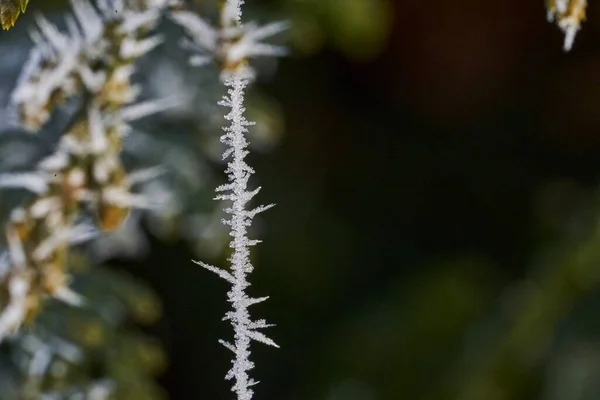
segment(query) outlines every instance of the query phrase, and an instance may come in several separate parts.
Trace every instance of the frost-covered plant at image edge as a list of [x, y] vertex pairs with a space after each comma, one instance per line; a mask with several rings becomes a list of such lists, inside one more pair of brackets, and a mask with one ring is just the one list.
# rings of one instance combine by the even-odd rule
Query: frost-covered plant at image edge
[[[234, 342], [220, 341], [236, 355], [227, 379], [235, 379], [233, 390], [239, 399], [251, 399], [254, 381], [247, 375], [252, 366], [249, 346], [251, 339], [277, 346], [257, 330], [269, 326], [262, 320], [250, 320], [248, 307], [266, 298], [250, 298], [245, 291], [250, 271], [249, 248], [259, 242], [248, 238], [247, 230], [253, 217], [271, 205], [247, 209], [247, 203], [259, 191], [247, 189], [252, 169], [243, 161], [248, 153], [247, 127], [252, 125], [245, 117], [245, 88], [256, 76], [248, 61], [255, 56], [280, 56], [284, 49], [261, 42], [286, 28], [284, 22], [261, 26], [241, 23], [241, 1], [227, 1], [222, 5], [216, 28], [177, 0], [70, 0], [73, 16], [67, 16], [64, 30], [42, 15], [35, 15], [37, 28], [29, 30], [34, 46], [11, 95], [9, 111], [3, 111], [0, 130], [8, 125], [5, 118], [12, 110], [21, 135], [58, 137], [54, 142], [46, 137], [43, 143], [53, 149], [36, 158], [34, 170], [6, 170], [0, 160], [0, 188], [18, 193], [13, 197], [3, 194], [1, 200], [12, 205], [0, 247], [0, 338], [14, 360], [5, 365], [0, 357], [0, 378], [6, 390], [0, 395], [1, 399], [72, 398], [95, 398], [151, 399], [163, 397], [150, 380], [155, 368], [158, 352], [142, 335], [128, 331], [121, 325], [128, 314], [147, 322], [156, 318], [156, 299], [127, 276], [119, 276], [94, 264], [81, 244], [99, 242], [138, 220], [128, 215], [160, 214], [166, 205], [183, 201], [166, 189], [164, 177], [169, 171], [169, 161], [132, 170], [123, 162], [123, 154], [133, 149], [133, 156], [141, 159], [146, 138], [132, 123], [143, 118], [179, 108], [185, 99], [168, 97], [140, 100], [148, 91], [134, 80], [137, 64], [166, 39], [154, 31], [165, 16], [183, 27], [189, 35], [184, 47], [195, 52], [190, 61], [194, 66], [216, 62], [220, 70], [219, 79], [229, 91], [219, 104], [230, 109], [225, 117], [230, 123], [220, 141], [227, 145], [223, 158], [231, 158], [225, 168], [230, 182], [217, 188], [217, 199], [234, 203], [224, 210], [232, 216], [223, 223], [231, 228], [231, 271], [199, 263], [233, 284], [228, 296], [234, 308], [226, 317], [234, 327]], [[13, 25], [22, 8], [11, 7], [12, 1], [0, 0], [4, 29]], [[106, 358], [98, 348], [123, 348]], [[116, 374], [125, 357], [132, 371]], [[18, 375], [2, 373], [17, 368]], [[143, 349], [144, 354], [131, 353], [135, 349]], [[186, 157], [173, 156], [179, 162]], [[23, 188], [31, 194], [22, 196]]]
[[577, 33], [581, 27], [581, 23], [586, 17], [587, 0], [546, 0], [547, 14], [547, 18], [549, 22], [556, 21], [557, 26], [562, 30], [565, 35], [563, 47], [565, 51], [571, 50]]

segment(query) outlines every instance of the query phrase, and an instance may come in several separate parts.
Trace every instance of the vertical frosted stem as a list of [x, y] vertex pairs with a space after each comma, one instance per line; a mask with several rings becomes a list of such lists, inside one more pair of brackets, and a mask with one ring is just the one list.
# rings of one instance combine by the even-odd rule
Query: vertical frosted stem
[[262, 206], [249, 210], [246, 205], [258, 192], [260, 188], [248, 191], [248, 179], [255, 172], [245, 161], [248, 143], [245, 135], [248, 131], [247, 126], [254, 125], [244, 117], [244, 90], [249, 81], [236, 73], [224, 82], [229, 89], [228, 93], [219, 104], [230, 108], [230, 112], [225, 117], [231, 124], [224, 128], [225, 133], [220, 139], [227, 147], [222, 158], [229, 159], [226, 170], [228, 177], [228, 183], [217, 188], [216, 192], [222, 192], [215, 199], [232, 201], [232, 206], [224, 209], [231, 217], [222, 222], [229, 226], [232, 239], [230, 243], [233, 252], [230, 258], [231, 272], [202, 263], [198, 264], [218, 274], [233, 285], [228, 294], [228, 300], [232, 305], [232, 311], [228, 312], [224, 319], [230, 320], [234, 330], [234, 343], [220, 342], [234, 353], [233, 365], [225, 379], [235, 379], [232, 389], [236, 394], [238, 400], [250, 400], [253, 395], [252, 386], [257, 383], [247, 373], [255, 366], [250, 360], [250, 341], [254, 340], [277, 347], [276, 343], [257, 330], [270, 326], [263, 320], [252, 321], [247, 307], [262, 301], [267, 298], [252, 298], [247, 295], [246, 289], [250, 284], [247, 279], [253, 268], [250, 259], [250, 247], [259, 242], [248, 238], [247, 229], [255, 215], [273, 206]]

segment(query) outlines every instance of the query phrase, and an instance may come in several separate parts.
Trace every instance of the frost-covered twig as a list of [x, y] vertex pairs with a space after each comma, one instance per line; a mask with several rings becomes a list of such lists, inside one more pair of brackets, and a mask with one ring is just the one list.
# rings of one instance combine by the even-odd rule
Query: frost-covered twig
[[250, 305], [266, 300], [266, 298], [250, 298], [245, 291], [250, 284], [246, 277], [254, 270], [249, 258], [251, 247], [259, 242], [248, 238], [247, 230], [255, 215], [273, 206], [261, 206], [249, 211], [247, 203], [258, 193], [258, 189], [252, 191], [248, 190], [248, 180], [254, 171], [245, 161], [248, 143], [245, 136], [248, 126], [253, 124], [244, 118], [244, 89], [249, 82], [242, 77], [235, 76], [225, 82], [226, 86], [230, 88], [228, 94], [220, 104], [231, 109], [225, 118], [231, 122], [220, 140], [228, 146], [223, 158], [230, 158], [226, 171], [230, 182], [217, 188], [217, 192], [225, 192], [216, 197], [217, 200], [228, 200], [233, 203], [231, 207], [226, 208], [225, 212], [231, 215], [230, 219], [224, 220], [223, 223], [230, 226], [232, 239], [229, 246], [234, 250], [231, 256], [231, 272], [200, 262], [198, 264], [217, 274], [233, 286], [228, 293], [228, 300], [232, 305], [233, 311], [228, 312], [224, 319], [230, 321], [234, 329], [234, 343], [219, 341], [227, 348], [234, 352], [235, 358], [226, 379], [236, 379], [232, 389], [240, 400], [248, 400], [252, 398], [253, 391], [249, 388], [256, 383], [247, 373], [254, 365], [250, 360], [250, 341], [254, 340], [277, 347], [276, 343], [257, 330], [270, 326], [263, 320], [252, 321], [248, 309]]
[[263, 320], [251, 320], [249, 306], [264, 301], [268, 297], [256, 298], [250, 297], [245, 290], [250, 286], [248, 275], [254, 270], [250, 260], [250, 248], [261, 241], [249, 239], [247, 230], [256, 215], [272, 207], [272, 204], [249, 209], [248, 203], [261, 189], [248, 190], [248, 181], [254, 171], [245, 161], [248, 152], [247, 127], [254, 124], [245, 118], [244, 96], [246, 87], [254, 77], [254, 72], [248, 65], [249, 58], [261, 55], [281, 55], [284, 51], [278, 47], [260, 43], [262, 39], [277, 33], [285, 28], [285, 24], [277, 23], [261, 27], [249, 23], [246, 28], [241, 21], [241, 6], [244, 0], [227, 0], [221, 12], [220, 28], [216, 29], [200, 18], [191, 13], [183, 11], [172, 14], [174, 19], [190, 33], [195, 42], [190, 46], [202, 53], [191, 60], [198, 65], [214, 59], [219, 63], [222, 69], [221, 77], [229, 91], [218, 104], [231, 109], [225, 117], [230, 123], [220, 141], [227, 146], [222, 159], [229, 159], [226, 170], [228, 183], [218, 187], [216, 200], [232, 201], [232, 205], [223, 210], [231, 217], [222, 221], [230, 228], [232, 254], [230, 258], [231, 266], [230, 271], [200, 262], [198, 264], [220, 276], [232, 285], [227, 298], [233, 309], [223, 318], [230, 321], [234, 330], [234, 343], [221, 340], [222, 344], [234, 353], [233, 365], [225, 378], [236, 380], [232, 388], [239, 400], [250, 400], [253, 395], [252, 386], [257, 383], [247, 373], [255, 366], [251, 360], [250, 342], [254, 340], [269, 345], [278, 347], [276, 343], [258, 330], [271, 326]]

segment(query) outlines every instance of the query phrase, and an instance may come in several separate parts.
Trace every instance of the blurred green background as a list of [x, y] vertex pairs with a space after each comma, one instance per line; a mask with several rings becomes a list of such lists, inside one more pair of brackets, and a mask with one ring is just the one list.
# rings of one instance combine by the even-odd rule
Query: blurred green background
[[[288, 39], [292, 55], [280, 61], [277, 71], [256, 86], [283, 118], [277, 144], [254, 154], [250, 162], [258, 170], [254, 183], [264, 186], [259, 201], [278, 204], [261, 219], [258, 234], [265, 242], [256, 250], [252, 294], [272, 296], [269, 301], [255, 307], [255, 314], [277, 324], [269, 333], [282, 349], [254, 347], [256, 398], [286, 400], [594, 400], [600, 398], [600, 200], [600, 8], [593, 2], [571, 53], [563, 53], [561, 31], [546, 21], [543, 0], [486, 2], [474, 0], [437, 1], [331, 0], [248, 0], [249, 15], [262, 21], [283, 18], [293, 22]], [[170, 363], [159, 381], [173, 399], [232, 399], [223, 377], [229, 366], [229, 353], [216, 340], [230, 336], [229, 326], [220, 320], [228, 306], [224, 299], [228, 285], [189, 261], [196, 256], [184, 241], [151, 239], [150, 253], [142, 260], [117, 259], [112, 263], [147, 281], [163, 300], [164, 318], [146, 330], [164, 343]], [[223, 255], [203, 261], [223, 264]]]

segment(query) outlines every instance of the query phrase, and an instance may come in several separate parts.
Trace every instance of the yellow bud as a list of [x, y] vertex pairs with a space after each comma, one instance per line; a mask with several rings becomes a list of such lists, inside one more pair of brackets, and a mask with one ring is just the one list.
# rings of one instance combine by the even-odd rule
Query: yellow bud
[[4, 30], [10, 29], [15, 23], [20, 14], [25, 12], [29, 0], [0, 0], [0, 22]]

